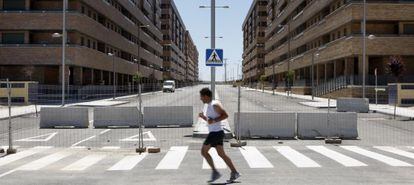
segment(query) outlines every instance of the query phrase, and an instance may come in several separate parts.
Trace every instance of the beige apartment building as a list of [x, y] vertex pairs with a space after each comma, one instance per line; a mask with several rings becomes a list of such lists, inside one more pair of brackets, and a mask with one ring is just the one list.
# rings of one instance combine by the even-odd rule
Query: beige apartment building
[[265, 31], [267, 24], [267, 6], [268, 0], [254, 0], [242, 26], [243, 32], [243, 57], [242, 65], [243, 77], [243, 81], [250, 84], [259, 80], [261, 76], [265, 74], [265, 59], [264, 61], [265, 51], [264, 47], [265, 41]]
[[[115, 71], [117, 85], [126, 85], [131, 83], [133, 75], [138, 71], [142, 74], [144, 82], [151, 80], [162, 80], [162, 47], [160, 43], [162, 36], [160, 29], [160, 0], [134, 0], [106, 0], [102, 1], [90, 0], [70, 0], [67, 13], [67, 29], [68, 35], [66, 51], [66, 83], [73, 85], [108, 85], [113, 84], [113, 71]], [[0, 0], [0, 39], [1, 43], [0, 50], [0, 78], [9, 78], [13, 80], [26, 80], [37, 81], [42, 84], [59, 84], [61, 80], [59, 73], [63, 70], [61, 66], [61, 38], [52, 37], [53, 33], [61, 33], [62, 27], [62, 0]], [[137, 26], [149, 25], [141, 29]], [[115, 55], [109, 57], [108, 52]]]
[[161, 28], [163, 35], [163, 39], [162, 44], [164, 49], [163, 53], [164, 65], [165, 74], [164, 72], [164, 79], [170, 79], [175, 80], [179, 82], [185, 82], [186, 80], [187, 58], [185, 54], [186, 44], [186, 28], [184, 23], [173, 0], [162, 0], [161, 9], [162, 9], [161, 22], [162, 23]]
[[[149, 0], [69, 0], [67, 15], [67, 30], [68, 36], [66, 50], [66, 64], [65, 71], [67, 84], [74, 85], [113, 85], [113, 71], [115, 71], [116, 85], [128, 85], [132, 83], [133, 77], [139, 71], [143, 78], [144, 83], [163, 80], [163, 72], [170, 74], [165, 69], [171, 68], [162, 58], [165, 52], [162, 45], [167, 35], [163, 35], [161, 20], [162, 11], [161, 4], [170, 1]], [[56, 37], [55, 33], [62, 34], [62, 0], [0, 0], [0, 78], [8, 78], [15, 81], [37, 81], [41, 84], [57, 85], [61, 83], [62, 59], [61, 37]], [[184, 38], [185, 28], [179, 32], [180, 42], [173, 37], [182, 52], [184, 48]], [[185, 66], [185, 56], [182, 54], [181, 68], [173, 68], [181, 73], [186, 75]], [[196, 59], [191, 66], [198, 65]], [[108, 55], [110, 52], [113, 56]]]
[[[287, 85], [286, 80], [286, 71], [294, 71], [293, 92], [311, 95], [312, 79], [316, 90], [323, 86], [324, 91], [316, 93], [321, 96], [331, 94], [341, 96], [345, 95], [357, 97], [361, 97], [361, 90], [363, 69], [363, 39], [362, 34], [363, 4], [361, 0], [269, 0], [267, 7], [267, 27], [265, 33], [265, 74], [270, 83], [274, 79], [278, 90], [284, 90]], [[375, 79], [374, 75], [377, 70], [378, 85], [385, 86], [394, 80], [386, 73], [386, 66], [390, 57], [394, 55], [401, 56], [406, 67], [402, 82], [412, 82], [414, 75], [414, 1], [410, 0], [399, 1], [395, 0], [384, 1], [368, 0], [366, 6], [367, 11], [366, 64], [365, 68], [367, 89], [367, 96], [372, 96]], [[312, 77], [312, 65], [314, 77]]]

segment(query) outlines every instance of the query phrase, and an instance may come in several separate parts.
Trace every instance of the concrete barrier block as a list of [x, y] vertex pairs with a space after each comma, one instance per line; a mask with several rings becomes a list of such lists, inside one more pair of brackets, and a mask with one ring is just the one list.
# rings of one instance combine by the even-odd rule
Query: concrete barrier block
[[111, 127], [111, 126], [118, 127], [139, 127], [140, 121], [142, 121], [141, 116], [143, 115], [139, 113], [139, 112], [137, 107], [104, 107], [100, 108], [95, 108], [94, 111], [94, 128]]
[[365, 98], [341, 98], [337, 99], [337, 111], [340, 112], [351, 112], [364, 113], [368, 113], [369, 111], [369, 100]]
[[328, 113], [298, 113], [297, 133], [299, 138], [304, 139], [310, 139], [332, 137], [338, 137], [344, 139], [355, 139], [358, 137], [357, 124], [357, 113], [329, 113], [329, 123], [328, 120]]
[[59, 127], [72, 126], [78, 128], [88, 128], [89, 125], [88, 108], [80, 108], [58, 107], [43, 107], [42, 109], [41, 107], [40, 118], [40, 128], [50, 128]]
[[[245, 138], [252, 138], [256, 137], [263, 138], [295, 138], [296, 123], [295, 121], [296, 117], [296, 113], [283, 113], [261, 112], [241, 112], [240, 115], [240, 130], [238, 124], [235, 124], [235, 130], [236, 136], [240, 134], [240, 137]], [[235, 114], [234, 120], [237, 120], [238, 113]]]
[[144, 107], [144, 123], [145, 127], [169, 126], [191, 127], [192, 126], [194, 121], [193, 112], [193, 107], [191, 106], [165, 106], [163, 107]]

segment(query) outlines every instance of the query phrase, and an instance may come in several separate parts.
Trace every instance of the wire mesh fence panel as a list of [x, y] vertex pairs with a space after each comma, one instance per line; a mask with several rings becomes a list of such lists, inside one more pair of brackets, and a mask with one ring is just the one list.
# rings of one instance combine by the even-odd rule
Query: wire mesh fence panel
[[[205, 106], [201, 101], [199, 92], [202, 88], [211, 87], [209, 83], [201, 84], [176, 82], [172, 85], [164, 83], [150, 83], [142, 84], [141, 104], [141, 116], [138, 95], [138, 86], [117, 86], [114, 93], [112, 86], [96, 86], [70, 87], [65, 97], [68, 104], [61, 108], [61, 92], [58, 86], [37, 85], [29, 90], [29, 103], [12, 102], [12, 135], [14, 145], [22, 147], [47, 146], [104, 149], [124, 148], [129, 149], [137, 148], [140, 136], [146, 147], [153, 146], [167, 149], [173, 146], [190, 146], [194, 149], [199, 149], [208, 131], [207, 123], [199, 118], [198, 114], [205, 111]], [[345, 144], [408, 146], [414, 145], [414, 133], [413, 109], [402, 105], [404, 98], [395, 94], [392, 86], [367, 86], [366, 95], [368, 102], [361, 101], [362, 93], [361, 86], [348, 86], [341, 88], [333, 84], [329, 93], [312, 97], [312, 88], [295, 86], [289, 90], [285, 87], [272, 88], [271, 83], [262, 82], [249, 86], [240, 86], [240, 98], [237, 84], [216, 84], [215, 98], [221, 102], [229, 117], [222, 124], [228, 134], [228, 139], [239, 136], [251, 145], [275, 145], [274, 141], [288, 143], [303, 141], [310, 144], [320, 144], [326, 137], [338, 137], [344, 139]], [[356, 126], [352, 120], [342, 119], [338, 103], [341, 98], [357, 98], [357, 103], [346, 100], [350, 106], [360, 106], [369, 105], [369, 111], [357, 113]], [[8, 110], [6, 104], [1, 106], [0, 135], [0, 146], [8, 146]], [[350, 129], [349, 125], [358, 132], [357, 138], [346, 138], [342, 131]], [[401, 90], [410, 90], [411, 85], [397, 87]], [[301, 137], [305, 129], [311, 137]], [[142, 137], [138, 129], [141, 123], [143, 127]], [[237, 121], [238, 109], [242, 120]], [[301, 119], [306, 114], [311, 116], [307, 119]], [[100, 112], [101, 116], [96, 118], [100, 109], [105, 112]], [[393, 109], [396, 101], [397, 108]]]

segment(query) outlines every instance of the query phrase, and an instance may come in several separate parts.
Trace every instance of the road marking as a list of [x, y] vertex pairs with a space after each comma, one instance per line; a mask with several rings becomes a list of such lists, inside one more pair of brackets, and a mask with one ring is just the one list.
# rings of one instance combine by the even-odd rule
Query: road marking
[[102, 147], [101, 150], [116, 150], [120, 149], [120, 146], [104, 146], [106, 147]]
[[[148, 137], [149, 138], [144, 138], [143, 141], [156, 141], [156, 139], [152, 133], [151, 131], [146, 131], [148, 132], [143, 132], [143, 136], [147, 135]], [[139, 140], [139, 134], [123, 139], [119, 140], [121, 141], [134, 141], [134, 142]]]
[[48, 141], [53, 138], [57, 133], [58, 135], [58, 132], [53, 132], [55, 133], [50, 133], [37, 136], [25, 138], [23, 139], [17, 140], [15, 141], [22, 142], [43, 142]]
[[101, 131], [99, 135], [101, 135], [105, 133], [110, 131], [112, 129], [107, 129], [103, 131]]
[[374, 148], [388, 152], [402, 156], [409, 158], [414, 159], [414, 153], [409, 152], [399, 149], [393, 147], [385, 146], [374, 146]]
[[55, 153], [44, 157], [35, 161], [29, 163], [18, 168], [18, 170], [29, 171], [33, 171], [38, 170], [45, 167], [62, 159], [70, 155], [71, 155], [71, 153], [67, 151], [60, 151], [62, 152]]
[[135, 166], [147, 156], [147, 153], [144, 153], [140, 155], [132, 155], [124, 157], [124, 158], [107, 170], [110, 171], [124, 171], [133, 169]]
[[[8, 146], [1, 146], [1, 149], [2, 147], [5, 151], [6, 150], [10, 147]], [[12, 147], [15, 149], [20, 147], [21, 146], [17, 146], [13, 145]]]
[[88, 147], [84, 146], [73, 146], [69, 148], [73, 149], [85, 149]]
[[329, 158], [347, 167], [352, 167], [367, 166], [367, 165], [357, 160], [347, 156], [335, 151], [329, 149], [323, 146], [308, 146], [306, 147]]
[[[221, 157], [220, 158], [215, 148], [211, 148], [209, 152], [209, 153], [213, 159], [214, 164], [217, 169], [226, 169], [227, 167], [227, 166]], [[205, 159], [203, 159], [203, 162], [202, 169], [211, 169], [211, 168]]]
[[106, 157], [106, 155], [97, 155], [93, 154], [85, 157], [66, 167], [61, 170], [68, 171], [80, 171], [84, 170], [100, 161]]
[[340, 146], [345, 149], [359, 154], [382, 162], [391, 166], [412, 166], [411, 164], [401, 161], [397, 159], [392, 158], [381, 154], [369, 151], [356, 146]]
[[112, 129], [107, 129], [103, 131], [101, 131], [98, 135], [94, 135], [78, 142], [70, 146], [72, 146], [73, 147], [79, 145], [79, 144], [94, 138], [105, 133], [110, 131]]
[[74, 147], [78, 145], [79, 144], [94, 138], [97, 136], [95, 135], [93, 136], [92, 136], [83, 140], [80, 141], [70, 146]]
[[27, 150], [23, 151], [13, 155], [9, 155], [2, 158], [0, 158], [0, 166], [3, 166], [8, 164], [19, 160], [33, 155], [37, 153], [41, 152], [50, 148], [53, 148], [51, 147], [34, 147], [34, 148]]
[[170, 148], [170, 149], [161, 161], [157, 166], [156, 168], [157, 170], [164, 169], [178, 169], [186, 154], [188, 150], [188, 146], [174, 146]]
[[286, 158], [290, 161], [296, 166], [300, 168], [308, 168], [321, 167], [320, 165], [311, 159], [304, 155], [300, 153], [288, 146], [274, 146], [274, 150], [275, 149]]
[[216, 89], [215, 92], [215, 98], [216, 100], [220, 100], [220, 97]]
[[240, 151], [243, 156], [247, 162], [251, 169], [252, 168], [272, 168], [274, 167], [263, 154], [259, 152], [256, 147], [245, 146], [247, 147], [240, 148]]

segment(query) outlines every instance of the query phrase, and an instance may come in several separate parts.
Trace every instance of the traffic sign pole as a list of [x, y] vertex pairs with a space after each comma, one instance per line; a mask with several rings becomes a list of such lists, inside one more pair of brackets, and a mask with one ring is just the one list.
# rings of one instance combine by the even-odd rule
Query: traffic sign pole
[[[215, 49], [215, 11], [216, 5], [215, 0], [211, 0], [211, 48], [214, 49]], [[213, 65], [211, 68], [211, 87], [213, 101], [215, 98], [215, 85], [216, 69]]]

